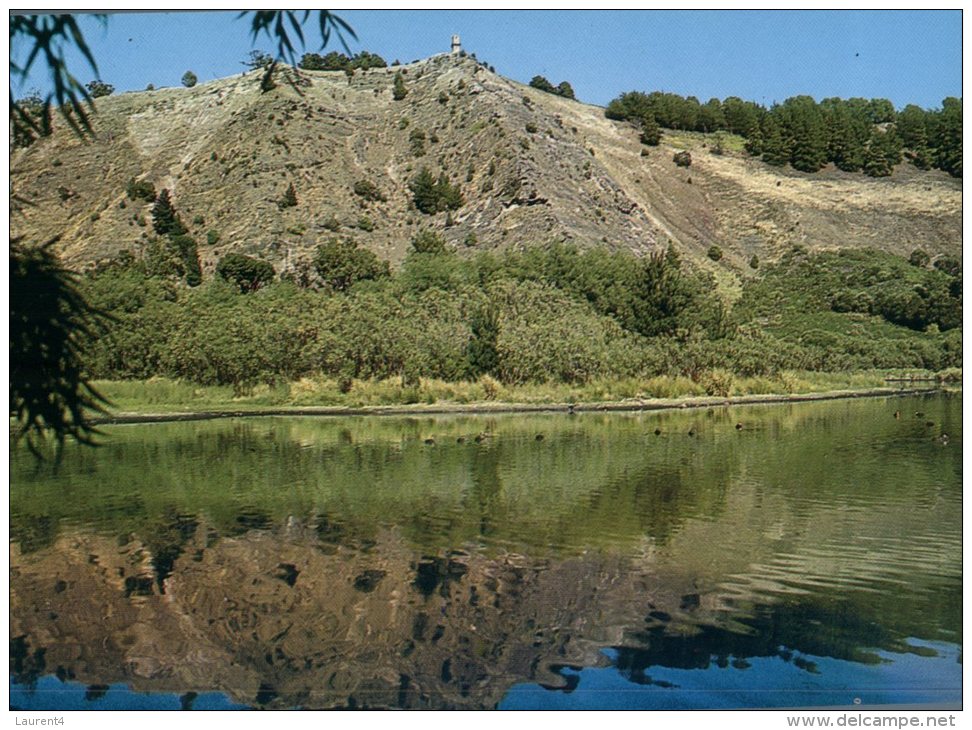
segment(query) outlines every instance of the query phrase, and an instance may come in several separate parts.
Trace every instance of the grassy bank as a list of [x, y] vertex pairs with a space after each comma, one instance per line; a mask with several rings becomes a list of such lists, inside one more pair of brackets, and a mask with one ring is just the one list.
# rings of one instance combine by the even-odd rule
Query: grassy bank
[[[508, 386], [486, 376], [474, 382], [452, 382], [424, 379], [415, 387], [403, 387], [400, 379], [352, 381], [350, 390], [342, 393], [338, 379], [307, 378], [274, 386], [260, 385], [243, 394], [237, 394], [230, 386], [200, 386], [188, 382], [161, 378], [138, 381], [97, 381], [95, 386], [111, 403], [110, 412], [168, 412], [202, 410], [245, 410], [249, 408], [330, 406], [347, 407], [450, 404], [505, 403], [527, 404], [617, 402], [633, 399], [646, 400], [696, 397], [709, 395], [728, 396], [807, 393], [878, 388], [886, 386], [885, 377], [906, 374], [875, 370], [853, 373], [785, 372], [776, 377], [738, 377], [724, 372], [699, 382], [683, 377], [661, 376], [648, 379], [631, 378], [593, 381], [584, 385], [570, 385], [555, 383]], [[958, 382], [962, 371], [952, 370], [937, 374], [942, 381]], [[934, 377], [930, 372], [907, 371], [909, 376]]]

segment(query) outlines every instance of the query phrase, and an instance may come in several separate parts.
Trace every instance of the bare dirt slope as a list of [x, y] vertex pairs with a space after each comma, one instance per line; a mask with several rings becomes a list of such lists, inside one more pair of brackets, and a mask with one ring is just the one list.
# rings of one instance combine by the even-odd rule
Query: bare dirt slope
[[[353, 235], [361, 244], [397, 264], [405, 255], [410, 237], [423, 228], [436, 228], [461, 251], [568, 241], [647, 253], [673, 239], [690, 258], [722, 274], [745, 273], [752, 253], [767, 261], [796, 242], [811, 247], [870, 246], [905, 254], [919, 246], [931, 254], [961, 251], [961, 183], [936, 172], [920, 173], [903, 164], [891, 179], [879, 180], [827, 171], [812, 176], [770, 168], [739, 153], [712, 154], [703, 136], [670, 136], [644, 156], [634, 127], [605, 119], [601, 108], [547, 94], [495, 75], [471, 58], [438, 56], [406, 66], [360, 72], [349, 81], [341, 72], [302, 72], [304, 86], [283, 83], [264, 94], [258, 71], [197, 86], [125, 94], [98, 99], [94, 141], [83, 143], [65, 129], [12, 156], [12, 193], [25, 204], [13, 217], [12, 230], [40, 242], [57, 235], [66, 261], [79, 267], [129, 251], [139, 254], [153, 235], [149, 203], [127, 199], [126, 185], [132, 178], [169, 189], [180, 216], [197, 240], [206, 273], [229, 251], [258, 254], [282, 269], [308, 253], [327, 235]], [[423, 166], [461, 186], [465, 204], [453, 214], [424, 215], [414, 208], [408, 184]], [[353, 192], [355, 182], [371, 180], [387, 199], [369, 202]], [[402, 101], [392, 99], [392, 80], [401, 70], [409, 93]], [[291, 182], [297, 191], [298, 206], [282, 209], [277, 204]], [[681, 169], [672, 162], [673, 151], [690, 149], [693, 166]], [[704, 256], [710, 245], [720, 245], [726, 256], [718, 266]], [[206, 244], [209, 230], [219, 235], [214, 244]], [[417, 130], [425, 135], [420, 145], [412, 140]]]

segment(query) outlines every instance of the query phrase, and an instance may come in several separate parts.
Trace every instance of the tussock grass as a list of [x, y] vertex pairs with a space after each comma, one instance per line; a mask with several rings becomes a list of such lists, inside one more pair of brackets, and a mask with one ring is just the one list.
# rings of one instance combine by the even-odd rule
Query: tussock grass
[[648, 378], [598, 379], [585, 384], [537, 383], [513, 386], [503, 384], [487, 375], [475, 381], [450, 382], [423, 378], [416, 385], [403, 385], [400, 378], [377, 380], [353, 380], [347, 392], [342, 392], [340, 381], [329, 378], [306, 378], [290, 383], [257, 386], [241, 395], [228, 386], [202, 386], [163, 377], [142, 381], [99, 381], [94, 384], [111, 402], [110, 410], [121, 412], [164, 412], [202, 410], [245, 410], [249, 408], [333, 406], [345, 407], [386, 406], [417, 404], [459, 405], [497, 403], [526, 404], [643, 401], [722, 395], [728, 396], [786, 394], [868, 389], [886, 387], [885, 377], [906, 375], [938, 378], [942, 382], [961, 383], [961, 370], [953, 368], [938, 374], [922, 371], [896, 371], [878, 370], [843, 373], [786, 371], [774, 376], [743, 377], [720, 371], [697, 382], [682, 376], [659, 376]]

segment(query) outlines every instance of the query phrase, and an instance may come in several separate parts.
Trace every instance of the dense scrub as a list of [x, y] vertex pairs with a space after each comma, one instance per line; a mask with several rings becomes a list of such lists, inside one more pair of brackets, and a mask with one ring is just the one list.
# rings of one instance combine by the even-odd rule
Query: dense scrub
[[[424, 378], [457, 381], [492, 377], [507, 385], [553, 382], [581, 385], [604, 378], [689, 377], [704, 393], [727, 393], [734, 377], [776, 377], [784, 370], [840, 371], [873, 368], [947, 368], [961, 365], [961, 275], [916, 266], [901, 258], [871, 251], [844, 251], [810, 256], [795, 250], [773, 265], [763, 265], [732, 312], [724, 308], [709, 277], [689, 269], [671, 248], [646, 258], [599, 249], [582, 250], [561, 245], [466, 258], [421, 238], [397, 273], [357, 246], [332, 241], [323, 245], [316, 261], [320, 276], [302, 281], [276, 281], [255, 289], [221, 277], [193, 288], [133, 257], [87, 276], [82, 284], [90, 303], [111, 316], [89, 362], [94, 377], [116, 379], [172, 376], [204, 385], [231, 385], [240, 393], [255, 385], [324, 375], [350, 385], [352, 379], [400, 378], [404, 388]], [[355, 274], [334, 279], [337, 268]]]

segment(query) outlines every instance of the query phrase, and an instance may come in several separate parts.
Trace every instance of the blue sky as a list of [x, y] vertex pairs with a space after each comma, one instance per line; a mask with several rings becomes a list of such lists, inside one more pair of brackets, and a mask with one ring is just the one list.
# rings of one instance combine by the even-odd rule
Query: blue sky
[[[390, 11], [352, 10], [336, 12], [355, 29], [359, 41], [348, 41], [352, 51], [367, 49], [391, 60], [409, 61], [448, 50], [451, 33], [460, 33], [464, 47], [504, 75], [525, 82], [539, 73], [555, 84], [568, 79], [580, 100], [603, 105], [625, 90], [663, 90], [706, 99], [734, 95], [768, 105], [794, 95], [889, 98], [899, 109], [908, 103], [937, 108], [945, 96], [961, 96], [961, 11]], [[185, 70], [193, 70], [202, 82], [243, 71], [241, 61], [252, 48], [273, 49], [266, 37], [251, 41], [247, 20], [237, 20], [235, 12], [111, 14], [105, 28], [87, 17], [81, 26], [99, 64], [100, 77], [121, 91], [177, 85]], [[45, 92], [47, 82], [40, 73], [25, 84], [12, 83], [15, 96], [35, 87]], [[94, 76], [82, 59], [69, 56], [70, 67], [83, 83]], [[308, 50], [320, 50], [313, 22], [307, 24]]]

